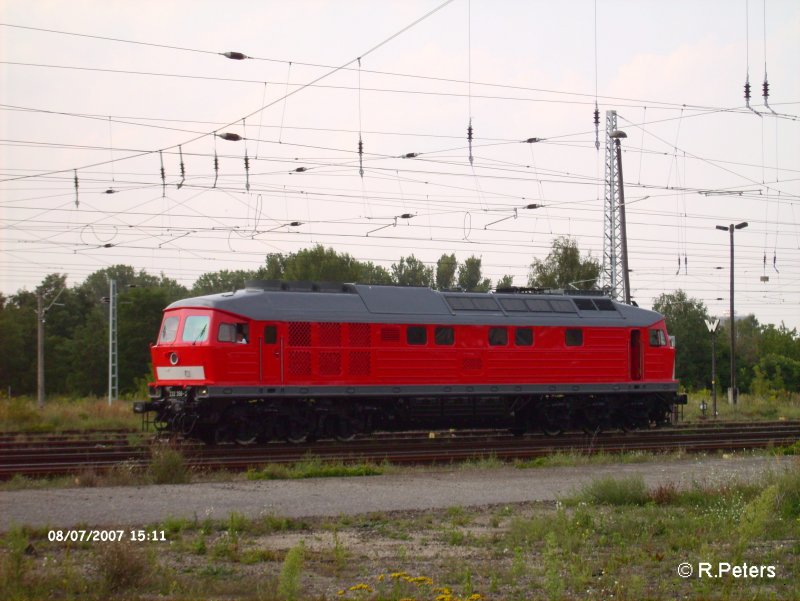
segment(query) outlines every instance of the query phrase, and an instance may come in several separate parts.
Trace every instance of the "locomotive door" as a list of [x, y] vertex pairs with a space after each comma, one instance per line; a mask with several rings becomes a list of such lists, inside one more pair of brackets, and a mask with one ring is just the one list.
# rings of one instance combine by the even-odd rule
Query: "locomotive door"
[[260, 342], [261, 342], [261, 382], [267, 384], [278, 384], [282, 385], [284, 383], [283, 368], [284, 359], [283, 354], [283, 339], [280, 335], [277, 324], [267, 323], [264, 327]]
[[641, 334], [640, 330], [631, 330], [630, 335], [630, 374], [631, 380], [642, 380], [642, 353]]

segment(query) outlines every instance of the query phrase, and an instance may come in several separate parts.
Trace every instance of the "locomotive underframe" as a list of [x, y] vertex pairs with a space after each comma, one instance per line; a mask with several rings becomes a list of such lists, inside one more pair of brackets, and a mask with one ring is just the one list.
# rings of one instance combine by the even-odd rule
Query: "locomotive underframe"
[[234, 441], [242, 445], [282, 438], [297, 443], [320, 438], [350, 439], [357, 434], [380, 430], [386, 431], [450, 428], [507, 428], [516, 435], [539, 429], [550, 435], [569, 430], [597, 431], [612, 429], [633, 429], [655, 427], [670, 423], [674, 405], [686, 404], [686, 396], [677, 394], [674, 384], [649, 384], [576, 385], [397, 387], [299, 387], [283, 388], [248, 387], [164, 386], [151, 389], [151, 402], [137, 404], [134, 411], [155, 414], [153, 421], [156, 428], [213, 443]]

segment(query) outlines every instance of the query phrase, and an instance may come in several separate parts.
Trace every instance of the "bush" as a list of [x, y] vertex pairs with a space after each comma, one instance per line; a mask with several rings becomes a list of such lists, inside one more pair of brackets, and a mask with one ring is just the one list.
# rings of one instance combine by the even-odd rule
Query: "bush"
[[182, 453], [176, 450], [168, 448], [158, 448], [153, 451], [149, 471], [150, 476], [154, 484], [183, 484], [190, 482], [190, 474]]
[[95, 567], [100, 578], [103, 590], [110, 592], [120, 592], [131, 588], [139, 584], [149, 571], [149, 563], [144, 549], [128, 541], [121, 541], [107, 544], [97, 549], [95, 556]]
[[610, 477], [598, 479], [583, 487], [579, 495], [579, 500], [594, 505], [611, 505], [615, 506], [638, 505], [644, 505], [651, 499], [642, 476], [632, 476], [624, 479], [617, 479]]

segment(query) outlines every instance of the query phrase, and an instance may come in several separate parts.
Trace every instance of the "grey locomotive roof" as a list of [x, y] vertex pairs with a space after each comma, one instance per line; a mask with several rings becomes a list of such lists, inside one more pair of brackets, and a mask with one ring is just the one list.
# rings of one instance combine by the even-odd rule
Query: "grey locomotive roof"
[[173, 302], [167, 309], [196, 307], [218, 309], [259, 321], [306, 321], [435, 324], [550, 325], [646, 327], [662, 319], [658, 313], [614, 301], [606, 297], [585, 295], [510, 293], [476, 293], [435, 291], [428, 288], [349, 284], [333, 286], [283, 284], [279, 286], [251, 287], [234, 292], [189, 298]]

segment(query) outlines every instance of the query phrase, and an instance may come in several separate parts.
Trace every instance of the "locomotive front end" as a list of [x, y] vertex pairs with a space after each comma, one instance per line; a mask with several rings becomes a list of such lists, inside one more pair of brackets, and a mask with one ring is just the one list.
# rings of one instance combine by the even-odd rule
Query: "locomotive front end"
[[191, 432], [196, 426], [201, 414], [199, 408], [213, 374], [209, 342], [213, 319], [213, 312], [207, 310], [193, 309], [166, 310], [164, 316], [157, 342], [151, 346], [151, 357], [156, 379], [148, 387], [149, 402], [134, 404], [134, 413], [154, 413], [152, 421], [157, 430], [166, 430], [185, 434]]

